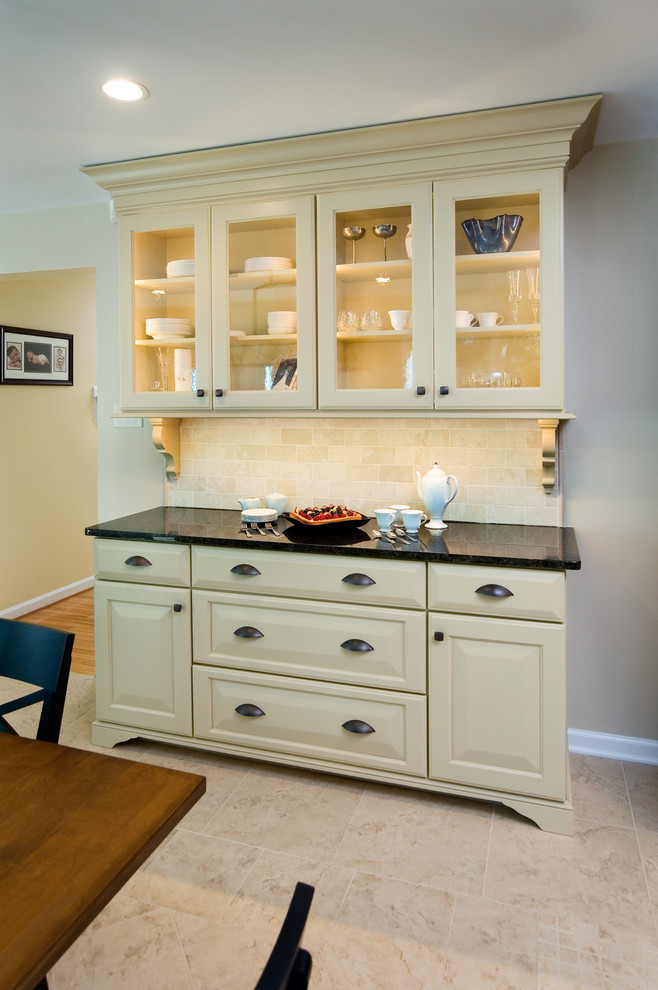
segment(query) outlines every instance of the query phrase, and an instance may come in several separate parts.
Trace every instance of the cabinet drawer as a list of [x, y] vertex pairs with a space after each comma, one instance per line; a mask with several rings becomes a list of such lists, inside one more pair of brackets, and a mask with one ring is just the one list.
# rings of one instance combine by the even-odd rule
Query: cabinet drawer
[[553, 571], [445, 564], [428, 564], [428, 607], [434, 610], [535, 619], [562, 622], [565, 617], [565, 574], [560, 571]]
[[100, 579], [178, 587], [190, 587], [190, 562], [189, 547], [185, 545], [163, 545], [146, 541], [103, 540], [97, 538], [94, 542], [95, 578]]
[[308, 554], [253, 549], [247, 546], [241, 549], [196, 547], [192, 548], [192, 587], [213, 590], [242, 592], [301, 598], [318, 598], [322, 600], [393, 605], [405, 608], [424, 608], [426, 599], [425, 563], [421, 562], [382, 560], [355, 557]]
[[[424, 697], [348, 686], [335, 687], [314, 681], [196, 666], [193, 673], [195, 735], [240, 747], [306, 756], [323, 762], [348, 764], [418, 775], [426, 775], [426, 702]], [[360, 722], [371, 728], [367, 731], [350, 731], [345, 725], [356, 728]]]
[[194, 662], [406, 691], [424, 692], [426, 680], [426, 623], [424, 613], [372, 606], [366, 608], [345, 604], [322, 604], [296, 600], [282, 601], [273, 597], [193, 591]]

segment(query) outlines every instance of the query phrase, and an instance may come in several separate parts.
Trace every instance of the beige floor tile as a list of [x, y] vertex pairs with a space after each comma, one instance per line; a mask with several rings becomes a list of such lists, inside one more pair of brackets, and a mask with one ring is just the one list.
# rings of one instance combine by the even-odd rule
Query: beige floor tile
[[127, 886], [127, 892], [143, 902], [220, 920], [260, 854], [259, 850], [253, 847], [190, 831], [178, 830], [170, 839], [151, 859], [146, 869], [138, 873]]
[[484, 893], [487, 898], [544, 912], [554, 912], [562, 918], [589, 922], [621, 931], [647, 935], [654, 935], [649, 899], [646, 889], [635, 831], [614, 826], [594, 824], [577, 820], [573, 837], [561, 836], [522, 826], [504, 809], [497, 809], [494, 817]]
[[351, 961], [385, 968], [389, 974], [389, 986], [404, 987], [406, 978], [410, 977], [425, 986], [440, 985], [455, 896], [446, 891], [380, 876], [357, 873], [348, 891], [326, 949], [336, 955], [342, 954]]
[[633, 827], [633, 819], [622, 765], [620, 761], [574, 754], [570, 758], [570, 765], [572, 788], [572, 796], [575, 818], [628, 827]]
[[624, 763], [623, 767], [636, 827], [645, 831], [658, 832], [658, 766], [633, 763]]
[[458, 990], [534, 990], [537, 964], [537, 913], [533, 911], [461, 894], [457, 896], [444, 976], [444, 986]]
[[51, 990], [128, 990], [195, 990], [170, 910], [155, 909], [147, 913], [88, 929], [74, 944], [55, 966]]
[[449, 890], [477, 894], [482, 892], [492, 813], [491, 806], [477, 802], [369, 785], [349, 827], [336, 857], [337, 862], [365, 873], [379, 874]]
[[654, 911], [658, 910], [658, 834], [651, 832], [645, 832], [638, 830], [637, 834], [640, 851], [642, 857], [647, 885], [654, 909]]
[[345, 953], [338, 951], [325, 951], [313, 958], [313, 967], [311, 975], [310, 990], [386, 990], [439, 990], [443, 984], [419, 979], [407, 972], [401, 981], [393, 977], [389, 967], [377, 961], [363, 961], [350, 959]]
[[224, 805], [204, 829], [207, 833], [269, 849], [288, 852], [294, 855], [328, 862], [332, 860], [364, 790], [365, 784], [329, 776], [273, 766], [254, 769], [236, 788]]

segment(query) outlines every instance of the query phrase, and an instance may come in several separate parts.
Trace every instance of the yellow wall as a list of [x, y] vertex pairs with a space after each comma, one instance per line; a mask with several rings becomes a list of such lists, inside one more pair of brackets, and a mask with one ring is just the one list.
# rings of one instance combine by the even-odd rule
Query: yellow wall
[[93, 272], [76, 270], [63, 273], [38, 273], [0, 278], [0, 324], [74, 334], [74, 386], [0, 385], [0, 612], [90, 577], [93, 572], [92, 541], [84, 535], [84, 526], [97, 520], [97, 437], [92, 412], [91, 390], [96, 378], [96, 284]]

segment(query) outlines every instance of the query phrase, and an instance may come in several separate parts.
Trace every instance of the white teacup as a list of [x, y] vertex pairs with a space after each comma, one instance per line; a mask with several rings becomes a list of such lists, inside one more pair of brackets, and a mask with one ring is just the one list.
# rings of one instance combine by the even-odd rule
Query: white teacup
[[394, 509], [390, 508], [381, 508], [375, 510], [375, 514], [377, 521], [377, 523], [381, 531], [386, 532], [390, 530], [393, 524], [396, 514]]
[[408, 329], [412, 315], [412, 311], [402, 310], [393, 310], [388, 312], [393, 329], [400, 331]]
[[474, 315], [468, 311], [456, 310], [455, 317], [456, 326], [460, 328], [468, 327], [474, 324], [475, 319]]
[[242, 510], [254, 509], [260, 507], [262, 503], [262, 499], [259, 497], [243, 497], [238, 500]]
[[416, 534], [420, 526], [424, 523], [428, 521], [428, 516], [420, 510], [410, 509], [406, 509], [401, 512], [404, 527], [407, 533], [412, 534]]
[[502, 315], [495, 312], [485, 312], [476, 314], [480, 327], [493, 327], [502, 324], [504, 318]]
[[406, 504], [394, 504], [387, 507], [391, 510], [395, 512], [395, 523], [402, 526], [402, 512], [405, 510], [410, 509], [410, 506]]

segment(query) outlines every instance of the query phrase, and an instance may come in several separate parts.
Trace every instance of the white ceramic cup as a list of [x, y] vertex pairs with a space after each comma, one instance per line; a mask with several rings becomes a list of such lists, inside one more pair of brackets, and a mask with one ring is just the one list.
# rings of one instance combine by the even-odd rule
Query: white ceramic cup
[[394, 509], [390, 508], [381, 508], [375, 510], [375, 514], [379, 528], [382, 532], [386, 532], [390, 530], [393, 524], [396, 514]]
[[461, 328], [468, 327], [473, 325], [475, 318], [473, 314], [467, 311], [461, 310], [456, 310], [455, 317], [456, 327]]
[[417, 533], [420, 526], [428, 520], [428, 516], [420, 510], [410, 509], [406, 509], [401, 512], [404, 527], [407, 533], [412, 534]]
[[406, 504], [394, 504], [387, 507], [395, 512], [395, 523], [402, 526], [402, 511], [410, 508], [410, 506]]
[[495, 312], [485, 312], [476, 314], [480, 327], [493, 327], [502, 324], [504, 319], [502, 315]]
[[400, 331], [407, 329], [409, 325], [412, 314], [412, 311], [402, 310], [391, 310], [393, 311], [388, 311], [388, 313], [393, 329]]
[[243, 510], [258, 508], [262, 505], [262, 499], [259, 497], [244, 497], [239, 499], [238, 500], [240, 505]]

